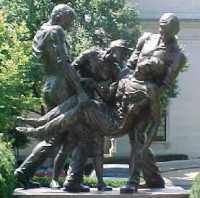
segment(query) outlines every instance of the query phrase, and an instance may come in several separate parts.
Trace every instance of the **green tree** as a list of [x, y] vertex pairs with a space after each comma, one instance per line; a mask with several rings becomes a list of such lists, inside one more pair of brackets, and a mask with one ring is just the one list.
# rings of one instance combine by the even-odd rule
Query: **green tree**
[[24, 37], [30, 33], [23, 22], [19, 25], [14, 22], [10, 24], [6, 21], [6, 15], [2, 12], [0, 12], [0, 132], [9, 135], [5, 137], [10, 137], [8, 132], [15, 127], [15, 123], [16, 115], [18, 115], [24, 110], [32, 109], [36, 109], [39, 103], [40, 103], [40, 99], [34, 97], [31, 90], [33, 83], [29, 79], [27, 75], [30, 70], [30, 66], [31, 42], [24, 39]]
[[[124, 0], [89, 0], [91, 1], [85, 0], [78, 0], [74, 1], [71, 1], [72, 6], [74, 7], [77, 13], [78, 23], [85, 28], [89, 35], [92, 39], [95, 44], [96, 36], [94, 33], [96, 29], [102, 28], [106, 31], [106, 36], [109, 37], [109, 40], [113, 40], [121, 38], [127, 40], [132, 48], [135, 44], [139, 35], [140, 29], [137, 12], [135, 8], [127, 7]], [[91, 17], [89, 21], [87, 21], [87, 17]]]
[[[94, 33], [96, 29], [102, 28], [106, 33], [107, 41], [121, 38], [127, 40], [131, 47], [134, 46], [139, 35], [140, 29], [138, 17], [136, 9], [133, 7], [127, 7], [124, 0], [58, 0], [41, 0], [43, 1], [35, 0], [17, 0], [14, 2], [7, 0], [2, 0], [2, 5], [7, 11], [9, 13], [8, 18], [9, 21], [17, 21], [19, 24], [24, 19], [32, 37], [35, 33], [35, 32], [42, 23], [47, 20], [49, 14], [53, 7], [54, 6], [59, 3], [68, 3], [76, 10], [77, 16], [74, 29], [69, 37], [72, 42], [73, 50], [73, 55], [77, 56], [80, 51], [84, 50], [92, 45], [96, 44], [96, 36]], [[87, 21], [87, 17], [91, 17], [91, 21]]]
[[7, 15], [7, 21], [13, 23], [11, 22], [16, 22], [20, 24], [23, 20], [25, 22], [27, 27], [29, 30], [30, 34], [29, 35], [31, 40], [39, 26], [47, 19], [48, 15], [53, 7], [55, 3], [51, 0], [17, 0], [13, 1], [7, 0], [2, 0], [0, 3], [1, 7], [6, 11]]

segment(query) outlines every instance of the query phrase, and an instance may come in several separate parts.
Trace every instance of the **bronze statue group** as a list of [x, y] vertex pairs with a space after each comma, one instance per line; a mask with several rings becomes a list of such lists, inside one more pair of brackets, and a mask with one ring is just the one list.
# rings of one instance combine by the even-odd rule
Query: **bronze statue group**
[[144, 33], [139, 39], [133, 52], [129, 49], [126, 41], [120, 39], [111, 42], [109, 48], [94, 47], [85, 51], [71, 63], [69, 55], [69, 45], [66, 41], [64, 31], [70, 27], [75, 17], [75, 11], [64, 3], [54, 7], [48, 22], [42, 25], [35, 35], [33, 42], [33, 52], [45, 69], [45, 82], [42, 89], [43, 97], [46, 107], [46, 114], [38, 119], [18, 117], [18, 119], [31, 127], [16, 127], [18, 131], [32, 137], [39, 137], [42, 141], [38, 143], [31, 153], [15, 172], [18, 182], [25, 188], [32, 188], [39, 187], [38, 183], [32, 181], [32, 177], [41, 164], [58, 148], [58, 152], [54, 160], [53, 174], [50, 188], [60, 188], [58, 178], [68, 156], [70, 155], [70, 166], [63, 187], [67, 192], [90, 192], [89, 187], [82, 184], [84, 166], [87, 161], [88, 157], [92, 157], [97, 177], [97, 189], [101, 191], [113, 190], [103, 182], [103, 149], [105, 137], [119, 137], [128, 133], [131, 148], [129, 168], [130, 172], [127, 184], [119, 189], [121, 193], [136, 193], [140, 182], [140, 175], [142, 171], [147, 188], [165, 188], [165, 182], [160, 174], [153, 155], [149, 147], [160, 124], [160, 97], [162, 93], [176, 78], [180, 70], [185, 63], [185, 57], [177, 43], [176, 35], [179, 31], [179, 19], [172, 13], [166, 13], [161, 16], [159, 23], [159, 34]]

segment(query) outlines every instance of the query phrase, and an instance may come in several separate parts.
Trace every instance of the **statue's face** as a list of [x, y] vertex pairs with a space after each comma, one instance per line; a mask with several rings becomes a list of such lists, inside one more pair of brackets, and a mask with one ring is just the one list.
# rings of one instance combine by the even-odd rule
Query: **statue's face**
[[180, 28], [179, 23], [179, 21], [177, 17], [172, 13], [166, 13], [162, 15], [159, 22], [160, 27], [159, 30], [161, 35], [163, 39], [163, 40], [168, 41], [171, 39], [173, 39], [177, 33], [178, 33]]
[[167, 40], [166, 41], [171, 39], [174, 38], [175, 35], [174, 34], [172, 30], [171, 29], [170, 24], [165, 24], [167, 25], [163, 24], [160, 24], [159, 31], [161, 35], [161, 38], [162, 36], [163, 40]]
[[60, 25], [62, 26], [64, 30], [69, 30], [71, 27], [73, 23], [74, 19], [75, 18], [71, 15], [63, 14], [61, 18], [60, 19]]

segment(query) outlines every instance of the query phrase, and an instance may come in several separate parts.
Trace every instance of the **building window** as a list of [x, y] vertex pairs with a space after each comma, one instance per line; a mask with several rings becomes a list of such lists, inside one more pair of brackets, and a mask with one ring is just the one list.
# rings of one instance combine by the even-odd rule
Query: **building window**
[[154, 141], [157, 142], [157, 141], [161, 142], [165, 142], [166, 140], [167, 123], [167, 111], [163, 112], [163, 113], [161, 121], [161, 124], [159, 128], [155, 137], [154, 136]]

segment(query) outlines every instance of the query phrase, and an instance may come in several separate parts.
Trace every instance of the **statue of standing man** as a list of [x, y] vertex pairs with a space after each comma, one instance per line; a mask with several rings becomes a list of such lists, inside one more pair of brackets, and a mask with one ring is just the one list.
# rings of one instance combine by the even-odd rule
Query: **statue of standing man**
[[[55, 6], [51, 14], [48, 22], [43, 24], [36, 34], [33, 41], [33, 53], [44, 68], [46, 79], [42, 91], [45, 104], [48, 111], [65, 101], [69, 97], [75, 94], [78, 96], [78, 102], [80, 103], [86, 101], [87, 97], [80, 85], [80, 80], [76, 73], [72, 68], [70, 64], [69, 51], [69, 46], [65, 39], [65, 35], [64, 31], [70, 28], [75, 17], [75, 11], [70, 7], [65, 4], [60, 4]], [[48, 136], [42, 141], [38, 143], [31, 153], [15, 172], [16, 177], [19, 182], [24, 188], [28, 188], [39, 187], [39, 184], [34, 182], [31, 180], [38, 167], [48, 158], [55, 149], [57, 147], [64, 141], [66, 136], [66, 132], [59, 134], [55, 132], [52, 136]], [[80, 189], [80, 191], [84, 191], [84, 189]]]

